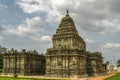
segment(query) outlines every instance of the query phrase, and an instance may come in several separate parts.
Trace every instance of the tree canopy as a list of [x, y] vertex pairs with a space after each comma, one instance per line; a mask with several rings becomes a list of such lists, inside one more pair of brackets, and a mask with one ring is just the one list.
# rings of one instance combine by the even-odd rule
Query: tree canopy
[[3, 67], [3, 54], [6, 52], [7, 48], [0, 46], [0, 69], [4, 68]]
[[0, 46], [0, 54], [4, 54], [6, 52], [7, 48]]
[[120, 67], [120, 58], [117, 62], [117, 67]]

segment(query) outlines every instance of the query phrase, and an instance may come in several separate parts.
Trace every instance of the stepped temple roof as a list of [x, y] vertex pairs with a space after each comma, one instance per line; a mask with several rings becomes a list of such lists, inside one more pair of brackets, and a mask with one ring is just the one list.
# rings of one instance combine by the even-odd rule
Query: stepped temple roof
[[63, 47], [76, 48], [82, 50], [86, 50], [86, 45], [84, 40], [79, 36], [78, 31], [77, 32], [73, 19], [69, 16], [69, 12], [68, 9], [66, 14], [62, 19], [56, 31], [56, 34], [54, 34], [52, 39], [53, 41], [53, 48], [57, 48], [58, 45], [61, 45]]

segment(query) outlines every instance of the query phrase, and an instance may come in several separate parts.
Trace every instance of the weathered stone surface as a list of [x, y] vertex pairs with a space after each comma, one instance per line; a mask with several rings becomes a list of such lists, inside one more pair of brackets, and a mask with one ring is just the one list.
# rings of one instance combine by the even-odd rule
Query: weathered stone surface
[[85, 75], [85, 76], [87, 75], [86, 64], [86, 56], [85, 52], [86, 50], [86, 46], [85, 42], [79, 35], [76, 29], [73, 21], [71, 17], [70, 18], [68, 11], [66, 15], [66, 16], [62, 18], [61, 23], [60, 23], [58, 28], [57, 29], [56, 34], [54, 34], [52, 38], [53, 42], [53, 48], [48, 49], [46, 55], [46, 74], [47, 76], [64, 77], [71, 77], [76, 75], [80, 76], [78, 75]]
[[46, 53], [45, 56], [43, 55], [38, 54], [35, 50], [33, 51], [27, 51], [23, 49], [20, 53], [16, 50], [12, 49], [6, 53], [4, 55], [4, 64], [3, 73], [7, 75], [14, 75], [15, 71], [18, 75], [44, 75], [44, 73], [46, 73], [45, 76], [50, 77], [80, 77], [91, 76], [104, 75], [106, 72], [106, 66], [103, 62], [102, 54], [99, 52], [90, 52], [86, 51], [86, 44], [84, 40], [79, 36], [78, 31], [77, 31], [72, 18], [69, 16], [68, 9], [67, 12], [66, 16], [62, 18], [61, 22], [58, 27], [55, 34], [54, 33], [52, 38], [53, 46], [52, 48], [48, 48]]
[[58, 28], [57, 29], [56, 34], [54, 34], [52, 39], [53, 41], [53, 48], [60, 48], [60, 46], [64, 47], [65, 49], [65, 47], [71, 49], [76, 48], [74, 49], [84, 50], [85, 52], [86, 48], [86, 45], [84, 41], [79, 35], [75, 27], [74, 23], [72, 19], [69, 15], [68, 13], [63, 19], [62, 17], [61, 23], [60, 23]]
[[43, 55], [38, 54], [35, 50], [33, 51], [29, 51], [27, 52], [24, 48], [21, 52], [17, 52], [17, 50], [11, 49], [11, 50], [4, 54], [4, 61], [3, 59], [4, 63], [3, 70], [3, 74], [8, 75], [14, 75], [16, 73], [18, 75], [23, 75], [27, 76], [34, 75], [43, 75], [45, 72], [45, 56]]
[[103, 64], [103, 58], [101, 53], [99, 52], [86, 52], [87, 54], [87, 72], [89, 76], [93, 76], [104, 75], [106, 72], [106, 64]]
[[[69, 15], [68, 10], [67, 13], [65, 17], [63, 17], [60, 24], [52, 38], [53, 44], [53, 48], [48, 48], [47, 51], [46, 56], [45, 54], [46, 60], [46, 76], [53, 77], [71, 77], [75, 76], [80, 77], [84, 77], [90, 75], [94, 75], [103, 73], [102, 72], [102, 63], [103, 65], [102, 55], [97, 53], [88, 53], [86, 50], [86, 46], [85, 42], [79, 35], [75, 27], [73, 20]], [[95, 66], [93, 65], [95, 62]], [[99, 67], [99, 68], [96, 67], [100, 66]]]

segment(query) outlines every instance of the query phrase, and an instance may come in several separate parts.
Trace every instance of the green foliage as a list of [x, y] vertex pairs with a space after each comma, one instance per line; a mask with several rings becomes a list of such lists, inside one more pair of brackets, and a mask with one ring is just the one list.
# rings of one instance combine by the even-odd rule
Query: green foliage
[[6, 52], [7, 48], [0, 46], [0, 69], [4, 68], [3, 67], [3, 54]]
[[0, 54], [0, 69], [4, 68], [3, 67], [3, 54]]
[[107, 66], [109, 63], [109, 61], [106, 61]]
[[118, 74], [116, 75], [106, 79], [104, 80], [120, 80], [120, 74]]
[[69, 79], [68, 79], [63, 78], [65, 79], [60, 78], [62, 79], [56, 78], [30, 78], [20, 77], [16, 77], [18, 78], [4, 76], [0, 76], [0, 80], [71, 80]]
[[120, 67], [120, 58], [117, 62], [117, 67]]
[[17, 79], [11, 78], [0, 78], [0, 80], [34, 80], [32, 79], [23, 79], [15, 78]]
[[2, 73], [2, 69], [0, 69], [0, 73]]
[[7, 48], [0, 46], [0, 54], [4, 54], [7, 50]]

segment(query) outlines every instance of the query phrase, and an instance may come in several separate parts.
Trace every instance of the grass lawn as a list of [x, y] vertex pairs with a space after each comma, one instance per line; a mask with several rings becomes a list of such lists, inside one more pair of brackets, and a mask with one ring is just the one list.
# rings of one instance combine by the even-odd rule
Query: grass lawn
[[106, 79], [104, 80], [120, 80], [120, 74], [118, 74], [114, 76]]
[[16, 78], [16, 79], [12, 77], [0, 77], [0, 80], [35, 80], [31, 78]]
[[16, 78], [10, 77], [0, 77], [0, 80], [71, 80], [69, 79], [54, 79], [42, 78], [19, 78], [19, 77], [15, 79]]

